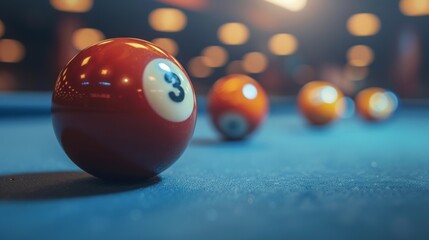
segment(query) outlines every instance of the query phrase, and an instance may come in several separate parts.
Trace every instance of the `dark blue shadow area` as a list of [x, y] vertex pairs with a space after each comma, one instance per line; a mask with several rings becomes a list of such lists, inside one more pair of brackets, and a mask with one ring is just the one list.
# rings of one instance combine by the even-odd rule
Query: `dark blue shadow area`
[[0, 176], [0, 201], [29, 200], [40, 200], [68, 198], [76, 198], [88, 196], [103, 195], [141, 189], [158, 183], [162, 180], [158, 176], [145, 181], [135, 182], [115, 182], [98, 179], [84, 172], [48, 172], [44, 173], [34, 173]]

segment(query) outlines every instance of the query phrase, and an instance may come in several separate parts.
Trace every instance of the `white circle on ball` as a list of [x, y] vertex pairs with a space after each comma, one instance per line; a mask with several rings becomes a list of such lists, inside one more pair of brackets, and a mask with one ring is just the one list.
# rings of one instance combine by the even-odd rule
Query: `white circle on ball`
[[248, 129], [248, 124], [246, 119], [241, 115], [237, 113], [231, 112], [229, 112], [222, 115], [219, 120], [219, 125], [222, 131], [227, 137], [232, 138], [238, 138], [242, 137], [247, 133]]
[[149, 104], [154, 111], [164, 119], [174, 122], [181, 122], [189, 118], [193, 111], [195, 98], [190, 81], [184, 72], [174, 63], [168, 59], [158, 58], [148, 63], [143, 72], [142, 76], [143, 88], [144, 94]]

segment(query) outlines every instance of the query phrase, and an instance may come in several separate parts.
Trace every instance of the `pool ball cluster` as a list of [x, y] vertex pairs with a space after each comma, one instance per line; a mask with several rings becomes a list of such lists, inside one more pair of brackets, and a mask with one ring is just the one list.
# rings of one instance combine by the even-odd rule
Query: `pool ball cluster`
[[[117, 38], [102, 41], [83, 50], [70, 60], [58, 76], [52, 98], [52, 119], [55, 134], [64, 151], [75, 164], [85, 171], [99, 178], [121, 180], [135, 180], [153, 177], [169, 167], [181, 156], [193, 135], [197, 117], [197, 106], [196, 97], [191, 81], [185, 70], [175, 58], [157, 46], [144, 40], [129, 38]], [[243, 140], [250, 137], [263, 123], [269, 111], [269, 99], [263, 88], [257, 81], [246, 75], [235, 74], [226, 76], [216, 81], [208, 95], [207, 107], [213, 126], [225, 140]], [[344, 113], [347, 107], [347, 101], [340, 89], [332, 84], [321, 81], [314, 81], [305, 85], [298, 94], [297, 105], [304, 118], [312, 125], [326, 125], [339, 119]], [[397, 100], [394, 94], [381, 88], [370, 88], [362, 91], [356, 96], [356, 108], [363, 118], [370, 121], [381, 121], [391, 116], [397, 107]]]
[[[300, 111], [310, 124], [317, 125], [325, 125], [333, 122], [339, 119], [344, 115], [349, 104], [353, 104], [353, 101], [347, 101], [343, 94], [339, 88], [330, 83], [321, 81], [312, 81], [314, 82], [307, 83], [300, 91], [298, 95], [298, 106]], [[357, 113], [364, 119], [370, 121], [380, 121], [388, 119], [395, 111], [398, 105], [398, 100], [395, 94], [382, 88], [368, 88], [359, 92], [355, 99]]]

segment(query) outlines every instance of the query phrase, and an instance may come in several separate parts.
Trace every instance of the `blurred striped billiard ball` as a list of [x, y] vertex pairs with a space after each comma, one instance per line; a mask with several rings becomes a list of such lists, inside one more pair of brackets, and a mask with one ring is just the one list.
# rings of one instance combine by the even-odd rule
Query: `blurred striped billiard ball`
[[227, 140], [237, 140], [246, 138], [258, 128], [267, 115], [269, 107], [269, 101], [264, 90], [255, 80], [248, 76], [236, 74], [225, 76], [217, 81], [212, 88], [208, 96], [208, 109], [212, 123], [221, 135]]
[[337, 87], [330, 83], [322, 81], [313, 81], [303, 86], [298, 95], [298, 107], [300, 111], [310, 124], [319, 125], [324, 125], [332, 122], [336, 120], [341, 117], [345, 109], [346, 102], [345, 101], [342, 93]]
[[386, 91], [385, 89], [373, 87], [374, 88], [368, 88], [361, 91], [359, 93], [356, 97], [356, 107], [358, 112], [360, 116], [366, 120], [371, 121], [379, 121], [384, 120], [390, 117], [394, 113], [397, 108], [398, 104], [398, 100], [395, 94], [389, 91]]

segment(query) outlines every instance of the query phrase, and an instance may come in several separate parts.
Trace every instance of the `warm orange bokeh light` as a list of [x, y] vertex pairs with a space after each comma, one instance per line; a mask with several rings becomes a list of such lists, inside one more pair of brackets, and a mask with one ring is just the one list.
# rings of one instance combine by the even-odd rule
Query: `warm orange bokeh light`
[[217, 46], [210, 46], [205, 48], [202, 52], [202, 56], [205, 56], [204, 60], [206, 65], [210, 67], [220, 67], [224, 65], [228, 59], [228, 53], [223, 47]]
[[348, 19], [347, 26], [348, 30], [352, 35], [357, 36], [371, 36], [376, 34], [380, 31], [381, 25], [381, 23], [379, 19], [376, 15], [369, 13], [360, 13], [352, 16]]
[[186, 27], [187, 22], [187, 18], [184, 12], [178, 9], [172, 8], [159, 8], [152, 11], [149, 16], [149, 23], [151, 27], [155, 30], [162, 32], [178, 32], [182, 30]]
[[400, 7], [400, 10], [404, 15], [409, 16], [420, 16], [429, 15], [429, 1], [427, 0], [401, 0], [399, 7]]
[[374, 58], [374, 54], [371, 48], [367, 46], [363, 45], [357, 45], [350, 48], [347, 53], [347, 57], [348, 59], [349, 65], [357, 67], [364, 67], [368, 66], [373, 62]]
[[271, 52], [276, 55], [290, 55], [296, 52], [298, 47], [298, 41], [294, 35], [284, 33], [282, 34], [277, 34], [271, 37], [269, 41], [269, 45], [268, 45]]
[[195, 57], [190, 60], [188, 66], [188, 70], [191, 75], [197, 78], [203, 78], [207, 77], [211, 75], [213, 71], [212, 68], [209, 67], [204, 63], [208, 60], [204, 60], [205, 57], [203, 56], [197, 56], [199, 57]]
[[264, 71], [267, 67], [268, 65], [268, 61], [265, 55], [259, 52], [251, 52], [246, 54], [243, 58], [243, 68], [246, 72], [251, 73], [260, 73]]
[[173, 39], [167, 38], [157, 38], [150, 41], [162, 49], [166, 51], [173, 56], [177, 56], [179, 49], [177, 43]]
[[235, 61], [231, 61], [227, 66], [226, 73], [229, 74], [241, 74], [245, 73], [245, 70], [243, 68], [243, 62], [240, 60], [233, 60]]
[[25, 47], [19, 41], [11, 39], [0, 39], [0, 62], [13, 63], [19, 62], [24, 58], [25, 54]]
[[192, 10], [201, 10], [205, 9], [210, 5], [209, 0], [166, 0], [158, 0], [158, 2], [161, 2], [167, 4], [176, 6], [182, 8]]
[[249, 31], [247, 27], [243, 24], [241, 23], [233, 22], [231, 23], [226, 23], [221, 26], [218, 30], [218, 37], [221, 42], [228, 45], [239, 45], [243, 44], [248, 41], [249, 35]]
[[103, 33], [99, 30], [91, 28], [82, 28], [73, 32], [72, 39], [73, 46], [77, 49], [80, 50], [84, 49], [104, 39], [105, 39], [105, 37]]
[[93, 0], [50, 0], [51, 6], [60, 11], [69, 12], [87, 12], [92, 9], [93, 4]]

